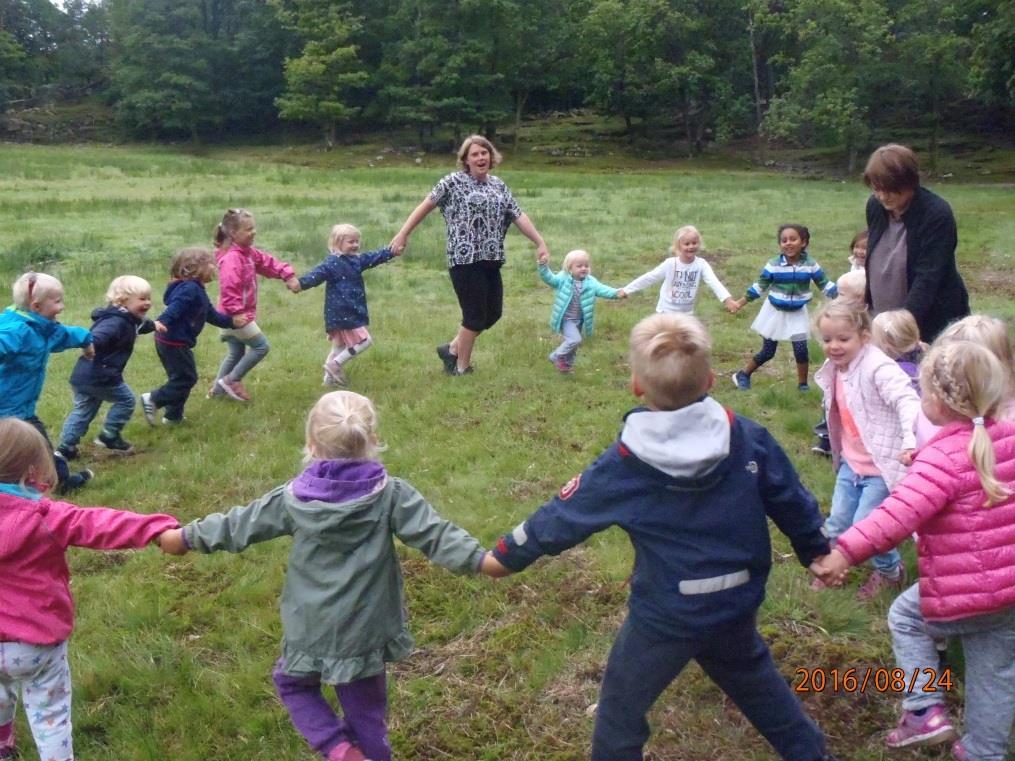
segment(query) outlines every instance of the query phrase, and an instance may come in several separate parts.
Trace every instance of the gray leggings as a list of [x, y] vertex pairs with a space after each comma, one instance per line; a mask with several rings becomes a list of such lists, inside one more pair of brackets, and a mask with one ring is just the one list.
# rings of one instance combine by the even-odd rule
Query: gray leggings
[[257, 364], [267, 355], [270, 349], [269, 343], [263, 333], [258, 334], [246, 339], [240, 339], [234, 336], [228, 335], [222, 337], [222, 341], [226, 343], [227, 349], [227, 354], [218, 370], [217, 379], [227, 377], [232, 381], [239, 381]]

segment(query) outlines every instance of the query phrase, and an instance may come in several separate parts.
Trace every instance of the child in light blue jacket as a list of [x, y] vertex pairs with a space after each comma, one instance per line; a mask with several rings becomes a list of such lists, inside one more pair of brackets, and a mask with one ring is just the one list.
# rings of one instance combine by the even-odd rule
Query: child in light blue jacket
[[618, 290], [601, 283], [590, 274], [590, 258], [585, 250], [572, 250], [564, 257], [561, 272], [552, 273], [546, 264], [540, 264], [538, 270], [543, 281], [556, 290], [550, 322], [551, 328], [562, 336], [562, 343], [549, 355], [549, 359], [560, 373], [571, 372], [583, 335], [591, 335], [593, 330], [595, 301], [597, 297], [613, 299], [628, 297], [623, 289]]

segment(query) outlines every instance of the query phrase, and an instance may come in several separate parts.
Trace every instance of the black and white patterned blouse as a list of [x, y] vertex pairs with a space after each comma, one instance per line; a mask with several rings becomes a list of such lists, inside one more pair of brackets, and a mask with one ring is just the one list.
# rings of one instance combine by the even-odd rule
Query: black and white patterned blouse
[[441, 211], [447, 225], [447, 254], [449, 267], [470, 264], [480, 261], [505, 261], [504, 241], [509, 225], [523, 213], [505, 183], [494, 175], [487, 175], [486, 181], [478, 181], [466, 172], [459, 171], [446, 175], [434, 187], [429, 197]]

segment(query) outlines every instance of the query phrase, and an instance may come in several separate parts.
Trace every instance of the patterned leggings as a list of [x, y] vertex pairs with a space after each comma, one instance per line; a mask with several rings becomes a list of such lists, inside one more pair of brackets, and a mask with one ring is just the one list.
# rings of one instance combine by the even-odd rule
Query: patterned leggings
[[41, 759], [56, 761], [69, 761], [74, 758], [72, 740], [71, 707], [71, 680], [67, 656], [67, 641], [54, 645], [42, 646], [18, 642], [0, 642], [0, 749], [14, 748], [13, 726], [19, 691], [22, 695], [26, 715]]
[[[756, 365], [760, 366], [774, 357], [778, 344], [775, 340], [764, 338], [761, 350], [753, 358]], [[808, 344], [807, 340], [792, 341], [794, 357], [797, 364], [804, 364], [809, 362]]]

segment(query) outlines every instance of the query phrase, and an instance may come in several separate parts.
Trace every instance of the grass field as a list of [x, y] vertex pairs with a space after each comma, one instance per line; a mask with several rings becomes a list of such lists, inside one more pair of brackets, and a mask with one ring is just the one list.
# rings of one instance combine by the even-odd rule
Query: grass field
[[[546, 325], [553, 294], [536, 277], [530, 244], [515, 231], [508, 238], [505, 318], [477, 343], [474, 376], [444, 377], [433, 347], [453, 336], [459, 314], [445, 269], [443, 222], [435, 215], [417, 229], [404, 258], [366, 273], [375, 346], [347, 367], [352, 387], [376, 401], [389, 471], [412, 482], [442, 513], [488, 543], [521, 520], [608, 445], [633, 401], [627, 389], [626, 344], [630, 327], [654, 308], [655, 290], [598, 306], [596, 336], [583, 347], [573, 376], [559, 376], [545, 358], [556, 342]], [[194, 156], [167, 149], [0, 146], [0, 291], [30, 265], [60, 276], [67, 290], [66, 324], [85, 324], [114, 275], [133, 273], [152, 281], [158, 309], [174, 249], [206, 242], [225, 209], [242, 205], [256, 214], [259, 246], [305, 270], [321, 260], [331, 224], [350, 221], [362, 229], [365, 250], [383, 246], [452, 161], [396, 155], [350, 159], [336, 152], [308, 167], [288, 163], [285, 150], [238, 150]], [[70, 553], [79, 615], [71, 647], [77, 756], [84, 761], [310, 760], [312, 756], [275, 698], [269, 674], [281, 641], [277, 607], [289, 542], [277, 541], [234, 555], [166, 559], [156, 551], [102, 554], [76, 549]], [[622, 534], [611, 532], [504, 582], [455, 577], [405, 551], [407, 602], [418, 651], [389, 670], [392, 740], [399, 759], [581, 759], [587, 755], [597, 688], [609, 644], [624, 612], [631, 553]], [[589, 249], [596, 277], [618, 287], [660, 261], [677, 226], [693, 223], [702, 231], [706, 257], [733, 293], [741, 294], [775, 246], [777, 224], [799, 221], [812, 229], [811, 251], [833, 276], [845, 271], [848, 241], [863, 224], [865, 189], [859, 184], [685, 166], [621, 171], [534, 167], [530, 158], [523, 170], [499, 170], [548, 242], [555, 270], [569, 248]], [[205, 330], [197, 354], [202, 377], [181, 428], [147, 427], [139, 411], [124, 433], [139, 451], [132, 458], [108, 459], [84, 444], [84, 462], [99, 473], [76, 502], [174, 513], [183, 521], [247, 502], [299, 471], [305, 413], [322, 392], [320, 366], [327, 349], [321, 317], [323, 288], [293, 297], [278, 281], [262, 281], [259, 320], [273, 351], [246, 379], [255, 400], [248, 406], [203, 397], [223, 352], [214, 329]], [[760, 624], [787, 679], [799, 682], [796, 669], [892, 666], [884, 615], [891, 597], [861, 606], [850, 591], [815, 594], [783, 538], [777, 536], [774, 568]], [[761, 343], [748, 327], [757, 307], [729, 317], [706, 288], [695, 310], [714, 334], [718, 400], [769, 425], [825, 508], [834, 481], [828, 463], [810, 454], [811, 427], [819, 417], [819, 393], [797, 394], [788, 347], [755, 376], [755, 391], [738, 394], [727, 379]], [[774, 758], [767, 746], [695, 666], [689, 668], [655, 707], [649, 757], [658, 761], [709, 758], [743, 761]], [[1010, 187], [966, 184], [941, 189], [959, 218], [959, 261], [976, 308], [1015, 322], [1015, 226]], [[896, 720], [893, 695], [824, 693], [802, 696], [841, 760], [885, 759], [879, 733]], [[55, 439], [72, 402], [67, 381], [75, 356], [54, 355], [39, 412]], [[141, 337], [126, 375], [137, 394], [164, 378], [149, 338]], [[17, 728], [29, 760], [36, 757], [22, 717]], [[895, 754], [893, 758], [945, 758], [946, 751]], [[812, 342], [812, 371], [821, 359]]]

